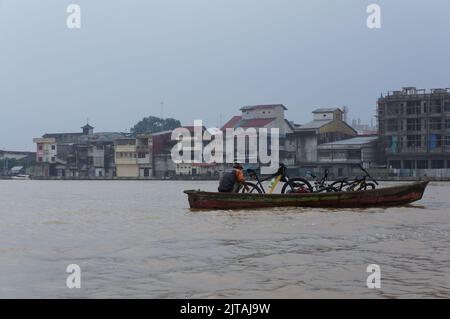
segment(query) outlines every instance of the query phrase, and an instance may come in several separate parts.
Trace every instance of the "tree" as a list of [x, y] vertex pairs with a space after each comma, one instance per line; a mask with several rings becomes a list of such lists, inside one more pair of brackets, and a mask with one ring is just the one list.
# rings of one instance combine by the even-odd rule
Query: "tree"
[[149, 116], [144, 118], [140, 121], [130, 130], [133, 135], [148, 133], [154, 133], [171, 130], [175, 129], [181, 126], [181, 122], [173, 118], [163, 119], [153, 116]]

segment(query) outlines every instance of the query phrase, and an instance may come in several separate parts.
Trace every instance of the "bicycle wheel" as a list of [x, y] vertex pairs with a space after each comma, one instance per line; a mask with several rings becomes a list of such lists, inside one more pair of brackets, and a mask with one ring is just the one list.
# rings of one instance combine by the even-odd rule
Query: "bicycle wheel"
[[248, 192], [243, 186], [240, 190], [240, 193], [262, 193], [262, 191], [259, 186], [253, 183], [247, 182], [245, 183], [249, 189]]
[[328, 187], [333, 190], [332, 191], [336, 192], [345, 191], [345, 188], [343, 187], [349, 186], [347, 185], [351, 184], [346, 181], [337, 181], [333, 183]]
[[339, 189], [334, 187], [330, 185], [330, 186], [325, 187], [323, 190], [325, 192], [340, 192], [340, 190]]
[[362, 185], [361, 186], [358, 190], [372, 190], [376, 188], [376, 185], [373, 183], [366, 183]]
[[284, 184], [281, 191], [282, 194], [289, 193], [309, 193], [313, 192], [313, 188], [309, 182], [305, 179], [301, 178], [294, 178], [289, 181], [290, 182]]

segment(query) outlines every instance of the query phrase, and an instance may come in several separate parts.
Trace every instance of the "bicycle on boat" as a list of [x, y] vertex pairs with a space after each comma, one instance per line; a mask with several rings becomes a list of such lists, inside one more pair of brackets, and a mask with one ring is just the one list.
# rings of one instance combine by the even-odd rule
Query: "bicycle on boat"
[[281, 189], [281, 194], [290, 193], [308, 193], [313, 192], [313, 188], [309, 182], [305, 179], [300, 177], [290, 178], [287, 173], [287, 169], [284, 164], [280, 164], [279, 168], [276, 173], [264, 178], [260, 177], [255, 170], [251, 169], [246, 170], [247, 173], [254, 182], [245, 182], [249, 189], [248, 192], [244, 187], [240, 192], [247, 193], [256, 193], [267, 194], [266, 190], [262, 183], [266, 181], [272, 180], [271, 184], [268, 191], [269, 194], [272, 194], [279, 182], [284, 183]]
[[[357, 166], [366, 174], [362, 176], [357, 176], [353, 181], [349, 181], [348, 178], [341, 179], [331, 184], [330, 187], [334, 189], [338, 192], [347, 191], [361, 191], [375, 189], [379, 184], [367, 171], [365, 168], [360, 165]], [[369, 179], [372, 182], [368, 182]]]

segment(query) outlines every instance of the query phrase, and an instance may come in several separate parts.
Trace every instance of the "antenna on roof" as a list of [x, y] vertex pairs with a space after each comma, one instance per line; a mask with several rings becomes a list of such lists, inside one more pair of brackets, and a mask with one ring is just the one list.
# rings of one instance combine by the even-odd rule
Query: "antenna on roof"
[[163, 99], [160, 103], [161, 107], [161, 119], [164, 119], [164, 103]]

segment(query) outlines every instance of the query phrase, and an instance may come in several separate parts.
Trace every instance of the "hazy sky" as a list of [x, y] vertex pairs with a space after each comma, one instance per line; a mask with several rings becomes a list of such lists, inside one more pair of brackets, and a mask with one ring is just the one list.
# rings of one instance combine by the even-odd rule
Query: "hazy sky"
[[[78, 131], [88, 118], [97, 131], [124, 131], [146, 115], [160, 115], [160, 100], [165, 101], [165, 116], [178, 118], [185, 124], [191, 124], [194, 119], [203, 119], [207, 126], [218, 125], [239, 112], [240, 106], [267, 103], [283, 103], [288, 107], [287, 118], [299, 123], [309, 122], [313, 108], [348, 105], [351, 117], [368, 122], [375, 112], [376, 100], [382, 92], [408, 86], [424, 88], [450, 87], [450, 0], [308, 0], [4, 0], [0, 0], [0, 149], [34, 149], [32, 139], [47, 132]], [[80, 4], [82, 11], [81, 30], [69, 30], [66, 25], [66, 7], [72, 3]], [[366, 7], [372, 3], [380, 4], [382, 11], [382, 29], [368, 30]]]

